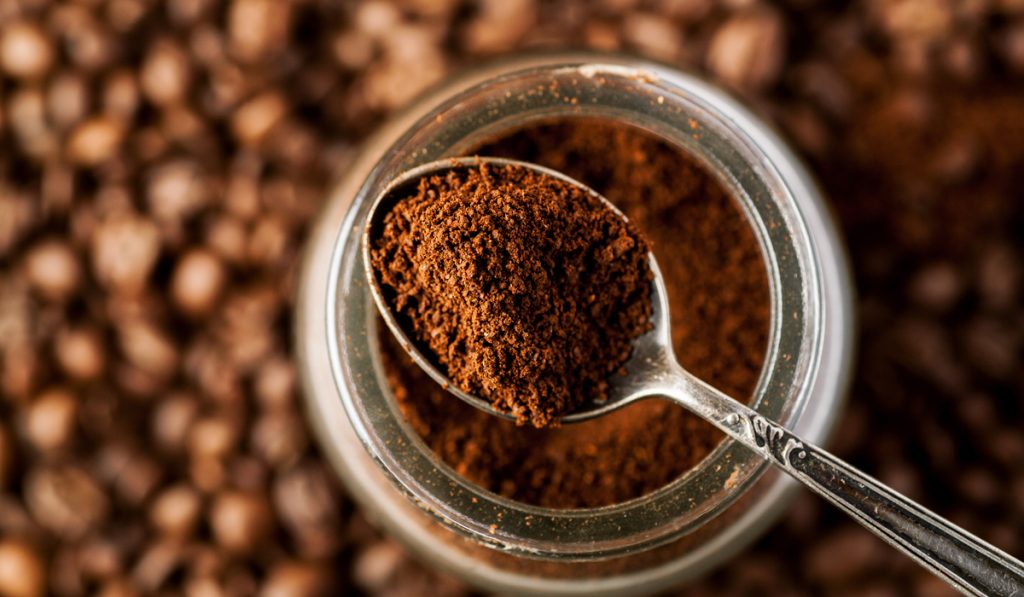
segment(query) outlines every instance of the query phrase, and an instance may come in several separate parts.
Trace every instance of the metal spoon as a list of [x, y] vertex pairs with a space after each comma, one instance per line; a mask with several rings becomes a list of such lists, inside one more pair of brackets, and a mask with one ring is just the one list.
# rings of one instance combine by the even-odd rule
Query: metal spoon
[[[648, 259], [654, 278], [651, 291], [653, 329], [635, 340], [633, 352], [625, 367], [628, 375], [611, 377], [607, 401], [587, 403], [561, 419], [566, 424], [598, 417], [646, 398], [662, 397], [682, 405], [783, 470], [850, 515], [862, 525], [933, 572], [964, 593], [976, 595], [1024, 596], [1024, 564], [1006, 553], [936, 515], [818, 447], [810, 443], [690, 374], [678, 364], [672, 348], [666, 289], [653, 253]], [[625, 219], [624, 215], [598, 193], [559, 172], [528, 163], [494, 158], [461, 158], [436, 161], [404, 172], [377, 197], [370, 211], [363, 236], [363, 258], [373, 297], [385, 322], [417, 364], [435, 380], [460, 399], [497, 417], [512, 418], [510, 414], [496, 410], [490, 403], [459, 389], [408, 339], [385, 300], [369, 260], [370, 242], [379, 232], [383, 217], [397, 201], [412, 194], [421, 177], [476, 167], [485, 162], [496, 166], [515, 164], [573, 184], [599, 198], [610, 209]]]

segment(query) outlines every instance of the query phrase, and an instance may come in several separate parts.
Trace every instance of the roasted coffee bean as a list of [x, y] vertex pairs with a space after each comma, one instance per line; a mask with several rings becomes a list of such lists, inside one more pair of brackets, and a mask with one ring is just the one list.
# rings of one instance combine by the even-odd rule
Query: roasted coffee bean
[[256, 373], [254, 384], [254, 392], [262, 407], [269, 411], [285, 410], [293, 404], [296, 382], [296, 374], [294, 365], [289, 359], [278, 356], [270, 358], [264, 362]]
[[152, 525], [160, 532], [166, 536], [176, 538], [187, 538], [194, 532], [200, 516], [202, 507], [201, 498], [195, 490], [187, 485], [180, 484], [166, 489], [157, 496], [150, 507], [149, 517]]
[[236, 140], [245, 145], [258, 145], [270, 131], [285, 115], [288, 109], [288, 105], [280, 94], [273, 92], [266, 92], [242, 104], [234, 114], [231, 123], [231, 128]]
[[50, 82], [47, 92], [47, 107], [49, 119], [58, 130], [65, 130], [75, 124], [88, 114], [90, 101], [88, 88], [85, 79], [77, 73], [66, 72], [57, 74]]
[[198, 420], [191, 426], [189, 436], [189, 453], [194, 458], [222, 459], [231, 454], [235, 449], [239, 440], [239, 429], [237, 423], [227, 416], [212, 416]]
[[[511, 50], [526, 35], [535, 24], [538, 17], [535, 0], [485, 0], [480, 3], [478, 15], [466, 24], [461, 38], [468, 52], [490, 53]], [[371, 15], [369, 10], [364, 10], [362, 14], [364, 26], [370, 24], [367, 28], [371, 32], [384, 29], [387, 20], [397, 18], [390, 15]], [[401, 32], [392, 30], [387, 33], [389, 39], [401, 38]], [[378, 13], [383, 13], [383, 9], [378, 9]], [[430, 43], [429, 47], [433, 48], [434, 43]]]
[[231, 52], [244, 62], [254, 62], [266, 58], [283, 49], [287, 41], [291, 25], [292, 12], [290, 3], [282, 3], [271, 0], [231, 0], [228, 12], [228, 41]]
[[921, 305], [938, 311], [943, 312], [954, 306], [962, 294], [964, 285], [957, 270], [950, 263], [936, 263], [929, 265], [920, 271], [911, 279], [909, 288], [910, 296]]
[[711, 39], [707, 57], [708, 68], [723, 81], [742, 89], [762, 88], [775, 82], [783, 66], [785, 46], [785, 24], [779, 15], [773, 11], [761, 7], [738, 13], [722, 24]]
[[313, 597], [330, 594], [330, 575], [324, 566], [300, 562], [286, 562], [275, 565], [268, 573], [266, 583], [261, 590], [261, 597]]
[[121, 123], [110, 117], [100, 116], [84, 121], [74, 128], [67, 141], [67, 157], [74, 164], [81, 166], [99, 166], [115, 158], [120, 149], [125, 132]]
[[24, 426], [24, 435], [33, 448], [43, 453], [50, 453], [68, 446], [74, 434], [78, 409], [78, 400], [68, 391], [60, 389], [53, 389], [43, 393], [34, 399], [25, 413]]
[[0, 32], [0, 68], [10, 76], [23, 79], [37, 79], [46, 74], [55, 61], [55, 52], [52, 41], [37, 24], [26, 21], [16, 21], [5, 24]]
[[172, 281], [172, 296], [178, 308], [188, 315], [202, 315], [210, 312], [218, 299], [226, 280], [226, 271], [220, 259], [212, 253], [204, 250], [196, 250], [183, 256], [176, 266]]
[[306, 463], [295, 467], [279, 476], [275, 482], [273, 490], [274, 505], [283, 522], [298, 534], [312, 530], [336, 527], [340, 523], [339, 500], [335, 486], [326, 470], [318, 463]]
[[66, 539], [76, 539], [97, 528], [105, 521], [110, 509], [109, 499], [94, 479], [82, 468], [71, 465], [59, 465], [52, 467], [38, 467], [29, 471], [25, 480], [24, 500], [35, 520], [42, 526], [59, 537]]
[[406, 552], [398, 545], [391, 541], [383, 541], [370, 546], [358, 555], [354, 563], [353, 578], [358, 586], [364, 590], [373, 593], [383, 592], [390, 583], [407, 557]]
[[273, 519], [270, 507], [263, 495], [229, 490], [217, 495], [210, 507], [209, 520], [210, 527], [217, 542], [228, 551], [236, 553], [247, 553], [257, 551], [273, 530]]
[[78, 289], [82, 275], [79, 261], [71, 247], [62, 241], [55, 239], [37, 244], [27, 254], [25, 264], [27, 278], [36, 290], [45, 297], [56, 300], [66, 300]]
[[93, 232], [91, 243], [91, 254], [94, 273], [97, 279], [111, 291], [129, 294], [137, 294], [143, 290], [159, 255], [159, 229], [152, 221], [133, 214], [116, 214], [101, 220]]
[[46, 593], [46, 587], [44, 561], [36, 550], [26, 543], [13, 539], [2, 539], [0, 543], [0, 594], [12, 597], [40, 597]]
[[254, 423], [251, 440], [253, 449], [268, 465], [278, 468], [291, 467], [301, 458], [308, 444], [305, 421], [289, 413], [280, 412], [265, 414]]
[[195, 398], [186, 393], [180, 392], [170, 392], [156, 409], [154, 409], [150, 427], [157, 447], [169, 452], [179, 452], [184, 450], [189, 431], [198, 413], [199, 407]]
[[97, 329], [89, 327], [81, 327], [63, 330], [56, 335], [54, 346], [54, 354], [57, 362], [68, 376], [74, 379], [85, 381], [96, 379], [103, 371], [106, 365], [107, 351]]
[[639, 49], [645, 54], [664, 61], [673, 61], [678, 59], [683, 49], [682, 33], [671, 20], [656, 14], [641, 12], [635, 12], [626, 17], [622, 25], [622, 36], [630, 45]]
[[[125, 68], [115, 70], [108, 74], [103, 83], [101, 104], [105, 113], [117, 120], [127, 122], [136, 115], [140, 102], [138, 84], [135, 73]], [[139, 143], [137, 137], [134, 143]]]
[[139, 75], [139, 84], [143, 93], [149, 101], [159, 106], [173, 105], [185, 100], [189, 83], [191, 66], [185, 50], [171, 40], [161, 39], [150, 45]]
[[175, 373], [179, 362], [179, 355], [176, 347], [166, 332], [150, 322], [138, 319], [118, 322], [118, 332], [119, 346], [127, 362], [148, 374], [160, 379], [168, 379]]
[[[211, 182], [199, 164], [194, 161], [185, 159], [175, 159], [161, 162], [149, 171], [146, 182], [146, 198], [149, 212], [165, 226], [174, 229], [182, 226], [206, 206], [209, 200], [210, 186]], [[166, 236], [168, 229], [161, 231]]]
[[152, 594], [164, 587], [169, 578], [182, 565], [183, 548], [179, 542], [171, 540], [164, 540], [150, 545], [139, 555], [134, 567], [131, 572], [131, 580], [145, 593]]

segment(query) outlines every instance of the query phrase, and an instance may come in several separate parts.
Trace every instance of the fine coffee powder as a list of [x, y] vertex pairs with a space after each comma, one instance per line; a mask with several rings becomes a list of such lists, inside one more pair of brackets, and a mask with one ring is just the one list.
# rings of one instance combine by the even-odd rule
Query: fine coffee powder
[[[568, 119], [532, 125], [471, 150], [480, 155], [514, 158], [541, 164], [569, 175], [604, 195], [649, 239], [665, 279], [670, 306], [673, 343], [682, 366], [738, 399], [748, 399], [760, 372], [768, 335], [769, 301], [766, 271], [755, 237], [738, 206], [719, 183], [684, 152], [639, 129], [595, 119]], [[478, 410], [454, 398], [417, 368], [382, 325], [383, 363], [398, 403], [413, 428], [448, 465], [483, 487], [521, 501], [557, 508], [599, 507], [637, 497], [668, 484], [703, 459], [722, 440], [720, 432], [681, 408], [662, 400], [649, 400], [594, 420], [553, 429], [523, 428]]]
[[650, 286], [652, 278], [647, 259], [648, 244], [629, 223], [593, 194], [566, 181], [519, 166], [480, 165], [421, 178], [415, 195], [400, 198], [386, 213], [371, 247], [371, 261], [386, 300], [405, 332], [458, 387], [537, 427], [551, 425], [586, 401], [607, 399], [608, 376], [619, 372], [630, 355], [633, 340], [650, 328]]
[[[819, 180], [844, 238], [855, 276], [857, 356], [851, 392], [830, 447], [845, 459], [1017, 557], [1024, 553], [1024, 221], [1024, 4], [1016, 0], [800, 2], [657, 0], [646, 2], [277, 2], [262, 0], [31, 2], [0, 2], [0, 88], [0, 524], [0, 590], [33, 595], [240, 593], [332, 594], [461, 597], [475, 592], [416, 559], [371, 528], [309, 436], [296, 377], [291, 321], [297, 259], [336, 177], [350, 171], [356, 143], [425, 86], [490, 55], [540, 48], [621, 49], [726, 83], [782, 132]], [[956, 595], [952, 589], [807, 491], [768, 535], [717, 572], [685, 588], [686, 595]], [[691, 196], [659, 215], [601, 185], [634, 178], [594, 142], [570, 155], [551, 131], [504, 146], [501, 155], [547, 153], [548, 164], [582, 179], [616, 201], [652, 241], [665, 276], [704, 285], [696, 294], [720, 293], [714, 308], [746, 290], [709, 269], [712, 253], [691, 264], [676, 264], [712, 236], [697, 231], [709, 201]], [[621, 456], [596, 425], [540, 431], [509, 426], [503, 450], [444, 456], [495, 480], [530, 481], [500, 467], [523, 456], [522, 470], [550, 469], [572, 477], [553, 489], [589, 487], [592, 503], [618, 464], [626, 487], [647, 460]], [[678, 292], [673, 295], [678, 355], [690, 369], [738, 392], [757, 375], [739, 360], [720, 313], [699, 313], [705, 302]], [[441, 431], [445, 418], [463, 415], [457, 400], [432, 408], [433, 387], [409, 378], [408, 416], [435, 427], [425, 435], [438, 452], [447, 439], [472, 451], [485, 432], [465, 428]], [[637, 437], [620, 443], [670, 459], [687, 452], [669, 436], [647, 442], [662, 422], [642, 408], [670, 408], [653, 400], [616, 416], [614, 432]], [[726, 202], [711, 202], [726, 211], [725, 238], [739, 217]], [[609, 135], [602, 143], [616, 157], [623, 138]], [[587, 450], [603, 449], [600, 466], [587, 460]], [[731, 329], [764, 331], [749, 319]], [[646, 468], [646, 487], [658, 486], [657, 474]]]

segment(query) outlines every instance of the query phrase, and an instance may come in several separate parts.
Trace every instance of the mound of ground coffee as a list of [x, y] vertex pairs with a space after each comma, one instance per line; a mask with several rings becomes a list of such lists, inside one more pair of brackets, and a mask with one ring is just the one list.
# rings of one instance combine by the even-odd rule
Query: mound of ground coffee
[[621, 369], [631, 352], [632, 341], [650, 327], [650, 284], [652, 277], [647, 260], [648, 244], [631, 225], [594, 195], [565, 181], [521, 167], [481, 165], [421, 179], [416, 194], [398, 200], [383, 219], [382, 228], [371, 247], [371, 261], [386, 299], [407, 334], [462, 390], [491, 402], [495, 407], [537, 427], [549, 426], [584, 402], [607, 398], [607, 378]]
[[[531, 125], [468, 151], [478, 154], [527, 160], [563, 172], [596, 190], [618, 207], [650, 241], [667, 286], [674, 348], [682, 366], [738, 399], [750, 396], [760, 373], [768, 336], [770, 304], [765, 266], [754, 235], [738, 206], [721, 184], [684, 152], [643, 131], [615, 123], [588, 119], [568, 119]], [[522, 428], [456, 400], [415, 366], [382, 324], [383, 366], [402, 412], [415, 430], [443, 461], [468, 479], [488, 489], [517, 500], [554, 508], [599, 507], [635, 498], [665, 486], [700, 462], [722, 439], [717, 430], [680, 407], [662, 400], [648, 400], [588, 422], [544, 429]]]

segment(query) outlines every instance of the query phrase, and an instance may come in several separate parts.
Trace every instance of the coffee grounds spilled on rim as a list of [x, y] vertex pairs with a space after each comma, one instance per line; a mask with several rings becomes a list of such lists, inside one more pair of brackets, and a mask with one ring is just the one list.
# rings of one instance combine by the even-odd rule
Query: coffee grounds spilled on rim
[[650, 285], [652, 278], [647, 259], [649, 247], [638, 231], [597, 197], [568, 182], [518, 166], [479, 165], [419, 179], [416, 194], [398, 199], [385, 215], [378, 235], [372, 240], [371, 261], [386, 300], [408, 336], [461, 389], [538, 428], [552, 425], [586, 401], [607, 399], [608, 376], [621, 373], [635, 338], [651, 328]]
[[[667, 286], [673, 343], [679, 362], [694, 374], [741, 401], [749, 398], [761, 373], [769, 331], [770, 298], [764, 262], [755, 236], [739, 207], [722, 185], [683, 151], [639, 129], [600, 120], [580, 118], [533, 124], [471, 149], [466, 153], [526, 160], [560, 171], [594, 189], [615, 204], [650, 242]], [[524, 428], [481, 411], [451, 396], [417, 367], [381, 323], [380, 327], [383, 365], [398, 404], [413, 429], [439, 457], [461, 475], [487, 489], [520, 501], [553, 508], [597, 507], [617, 503], [650, 493], [677, 479], [707, 456], [723, 438], [719, 431], [682, 408], [663, 400], [651, 399], [590, 421], [545, 429]]]

